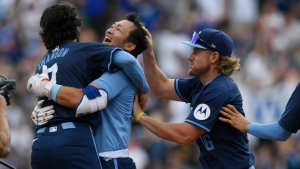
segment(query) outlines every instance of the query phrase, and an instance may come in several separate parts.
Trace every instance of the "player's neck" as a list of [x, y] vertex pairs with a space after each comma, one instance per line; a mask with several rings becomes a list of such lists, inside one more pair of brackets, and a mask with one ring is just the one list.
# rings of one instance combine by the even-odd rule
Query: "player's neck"
[[77, 42], [77, 40], [75, 39], [73, 40], [66, 40], [65, 43], [68, 42]]
[[199, 76], [200, 79], [202, 84], [205, 85], [213, 79], [219, 74], [221, 74], [219, 73], [221, 72], [216, 69], [212, 70], [211, 70], [207, 72], [206, 73]]

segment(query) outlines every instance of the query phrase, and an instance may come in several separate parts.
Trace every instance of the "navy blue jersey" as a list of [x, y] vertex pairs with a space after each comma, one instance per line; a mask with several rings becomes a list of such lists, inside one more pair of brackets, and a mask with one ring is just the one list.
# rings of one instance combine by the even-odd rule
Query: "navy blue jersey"
[[298, 83], [287, 104], [286, 108], [279, 121], [279, 124], [286, 130], [292, 133], [296, 133], [300, 128], [300, 123], [296, 120], [299, 120], [300, 118], [300, 103], [299, 105], [300, 97], [300, 83]]
[[[42, 73], [42, 65], [47, 65], [49, 77], [51, 82], [57, 84], [79, 88], [84, 88], [94, 80], [102, 75], [106, 71], [110, 69], [109, 65], [111, 64], [111, 56], [114, 51], [122, 49], [114, 47], [95, 42], [82, 43], [76, 42], [69, 42], [61, 44], [54, 49], [47, 52], [47, 53], [39, 63], [36, 70], [36, 73]], [[58, 104], [51, 100], [46, 100], [43, 106], [54, 105], [54, 118], [50, 119], [46, 125], [50, 125], [55, 123], [59, 123], [71, 121], [77, 121], [89, 123], [94, 130], [98, 125], [100, 120], [99, 117], [99, 113], [94, 113], [76, 118], [75, 117], [75, 109], [67, 108]]]
[[244, 115], [242, 107], [242, 97], [236, 83], [229, 77], [220, 73], [212, 80], [205, 85], [202, 84], [199, 78], [187, 79], [179, 79], [175, 81], [175, 88], [177, 93], [185, 102], [190, 103], [191, 111], [185, 122], [189, 123], [203, 129], [207, 132], [195, 141], [200, 149], [200, 161], [205, 169], [241, 169], [248, 168], [254, 164], [254, 157], [249, 148], [247, 135], [235, 129], [231, 125], [218, 120], [220, 108], [226, 104], [231, 104], [235, 106], [238, 111]]

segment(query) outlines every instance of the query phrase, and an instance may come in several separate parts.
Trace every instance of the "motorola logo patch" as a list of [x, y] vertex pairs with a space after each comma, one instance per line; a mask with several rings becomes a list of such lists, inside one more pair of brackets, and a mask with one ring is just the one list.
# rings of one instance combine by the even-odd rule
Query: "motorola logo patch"
[[194, 111], [194, 117], [199, 120], [203, 120], [207, 119], [210, 115], [211, 111], [209, 107], [207, 106], [209, 105], [203, 104], [199, 104]]

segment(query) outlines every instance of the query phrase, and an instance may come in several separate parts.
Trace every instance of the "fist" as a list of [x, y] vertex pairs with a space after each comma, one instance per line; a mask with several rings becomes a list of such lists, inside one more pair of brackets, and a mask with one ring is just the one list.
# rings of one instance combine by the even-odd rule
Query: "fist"
[[50, 98], [50, 92], [54, 84], [47, 80], [44, 80], [38, 77], [38, 75], [35, 75], [30, 78], [27, 83], [27, 90], [32, 93], [39, 97], [45, 97], [43, 96]]
[[47, 65], [43, 65], [43, 69], [41, 74], [37, 74], [29, 79], [27, 83], [27, 90], [30, 92], [34, 93], [36, 96], [41, 97], [45, 96], [46, 97], [50, 98], [50, 92], [54, 84], [53, 83], [49, 81]]

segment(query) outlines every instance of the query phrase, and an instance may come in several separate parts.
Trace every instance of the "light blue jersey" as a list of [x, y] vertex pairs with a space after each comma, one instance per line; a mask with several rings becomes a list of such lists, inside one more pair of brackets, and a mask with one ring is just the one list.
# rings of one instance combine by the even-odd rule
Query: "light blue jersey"
[[102, 87], [106, 91], [108, 95], [108, 100], [107, 107], [100, 111], [101, 121], [99, 126], [95, 133], [95, 139], [99, 154], [100, 157], [114, 158], [125, 157], [129, 157], [128, 148], [130, 139], [131, 127], [132, 109], [135, 91], [135, 86], [125, 74], [121, 70], [114, 73], [106, 72], [98, 79], [93, 81]]

